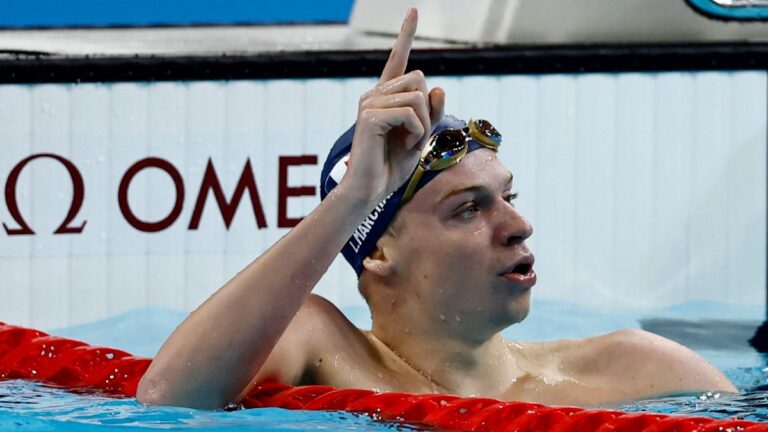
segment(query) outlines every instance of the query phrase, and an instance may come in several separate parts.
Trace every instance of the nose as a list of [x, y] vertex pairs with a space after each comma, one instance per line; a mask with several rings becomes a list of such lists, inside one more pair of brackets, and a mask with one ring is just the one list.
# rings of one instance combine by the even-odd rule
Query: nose
[[506, 246], [516, 245], [522, 243], [533, 234], [533, 226], [521, 215], [519, 211], [508, 203], [504, 201], [503, 208], [499, 213], [499, 239], [502, 244]]

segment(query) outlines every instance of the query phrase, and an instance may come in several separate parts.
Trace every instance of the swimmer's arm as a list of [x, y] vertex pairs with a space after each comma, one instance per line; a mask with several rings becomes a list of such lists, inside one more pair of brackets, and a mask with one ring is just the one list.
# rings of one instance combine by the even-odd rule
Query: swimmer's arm
[[[144, 404], [182, 406], [200, 408], [220, 408], [235, 401], [256, 375], [307, 297], [359, 223], [376, 204], [346, 191], [340, 186], [298, 225], [260, 257], [244, 269], [189, 315], [164, 344], [139, 384], [136, 398]], [[287, 363], [283, 365], [288, 376], [303, 368], [306, 359], [305, 344], [296, 343]]]
[[[361, 98], [348, 170], [341, 182], [326, 198], [289, 233], [222, 287], [182, 323], [164, 344], [139, 384], [136, 397], [141, 403], [206, 408], [219, 408], [236, 401], [251, 384], [309, 294], [358, 225], [381, 200], [406, 180], [418, 160], [419, 148], [425, 141], [432, 124], [436, 124], [442, 116], [445, 95], [440, 88], [426, 93], [426, 82], [422, 73], [404, 74], [417, 24], [417, 13], [413, 8], [406, 18], [377, 86]], [[315, 339], [301, 344], [289, 337], [286, 341], [292, 345], [288, 361], [281, 365], [280, 375], [290, 376], [305, 367]]]
[[613, 376], [615, 385], [625, 389], [629, 398], [636, 399], [663, 395], [711, 391], [733, 393], [737, 394], [738, 390], [725, 375], [698, 354], [683, 345], [652, 333], [636, 329], [626, 329], [604, 336], [602, 351], [595, 361], [602, 364], [602, 368], [610, 372], [607, 376]]

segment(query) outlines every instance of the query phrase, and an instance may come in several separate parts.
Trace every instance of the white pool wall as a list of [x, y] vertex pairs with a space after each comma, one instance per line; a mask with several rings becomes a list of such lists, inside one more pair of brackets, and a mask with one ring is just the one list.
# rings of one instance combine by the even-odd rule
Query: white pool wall
[[[316, 185], [325, 154], [338, 135], [354, 121], [360, 94], [376, 82], [373, 78], [202, 82], [0, 85], [0, 186], [4, 186], [13, 167], [30, 155], [51, 152], [75, 163], [85, 182], [85, 201], [72, 225], [88, 221], [82, 233], [53, 235], [69, 209], [73, 189], [67, 171], [52, 159], [35, 159], [19, 175], [16, 193], [19, 208], [35, 235], [9, 235], [0, 229], [0, 321], [45, 328], [64, 327], [97, 320], [150, 304], [188, 312], [288, 231], [277, 227], [278, 158], [282, 156], [317, 155], [319, 164], [289, 167], [288, 186]], [[505, 134], [499, 157], [514, 171], [519, 210], [532, 222], [536, 234], [528, 241], [537, 258], [536, 298], [565, 301], [602, 310], [651, 310], [689, 301], [704, 300], [747, 306], [766, 305], [766, 127], [768, 96], [765, 71], [744, 72], [656, 73], [431, 77], [428, 84], [443, 86], [447, 92], [447, 112], [463, 117], [488, 118]], [[144, 233], [129, 225], [118, 207], [117, 191], [121, 179], [131, 164], [150, 156], [169, 160], [182, 175], [186, 193], [181, 214], [172, 226], [158, 233]], [[209, 157], [229, 200], [246, 161], [250, 158], [268, 228], [258, 229], [246, 193], [228, 230], [213, 197], [209, 195], [198, 231], [187, 229]], [[160, 220], [170, 212], [176, 194], [171, 179], [161, 171], [147, 168], [136, 176], [128, 192], [131, 209], [141, 220]], [[339, 258], [315, 290], [343, 307], [364, 305], [356, 289], [356, 276]], [[314, 196], [288, 198], [288, 216], [307, 215], [320, 199]], [[0, 222], [17, 227], [4, 202], [0, 200]]]

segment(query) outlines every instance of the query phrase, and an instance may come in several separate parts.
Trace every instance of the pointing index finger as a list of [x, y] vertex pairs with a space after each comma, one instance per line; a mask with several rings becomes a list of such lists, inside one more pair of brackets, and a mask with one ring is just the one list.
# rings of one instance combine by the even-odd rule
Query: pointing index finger
[[415, 7], [411, 7], [403, 22], [400, 32], [381, 75], [379, 83], [385, 82], [404, 74], [410, 53], [413, 40], [416, 31], [418, 19], [418, 14]]

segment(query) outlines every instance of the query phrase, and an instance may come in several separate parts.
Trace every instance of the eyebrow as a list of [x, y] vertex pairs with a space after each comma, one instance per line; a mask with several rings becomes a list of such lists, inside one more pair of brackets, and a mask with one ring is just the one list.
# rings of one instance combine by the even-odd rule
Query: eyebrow
[[[475, 185], [470, 186], [452, 190], [440, 198], [434, 205], [437, 206], [446, 200], [452, 197], [463, 193], [470, 192], [474, 192], [480, 190], [485, 189], [485, 186]], [[508, 180], [503, 184], [510, 185], [513, 181], [513, 174], [510, 172], [508, 172]]]

